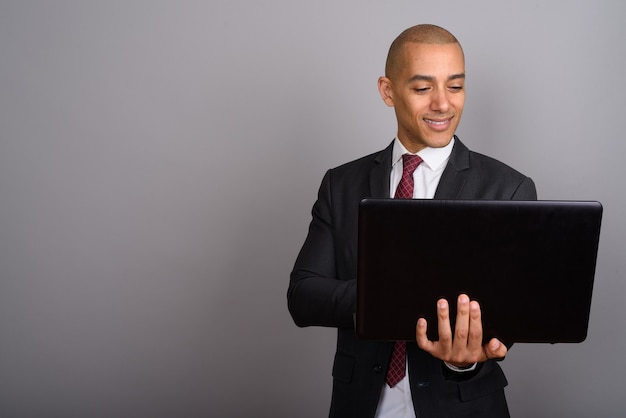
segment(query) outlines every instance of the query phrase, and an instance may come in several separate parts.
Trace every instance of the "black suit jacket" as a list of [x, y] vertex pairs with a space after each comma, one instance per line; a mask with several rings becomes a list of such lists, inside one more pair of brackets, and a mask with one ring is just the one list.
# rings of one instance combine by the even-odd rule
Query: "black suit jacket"
[[[386, 149], [330, 170], [325, 175], [312, 211], [312, 219], [307, 237], [294, 265], [288, 291], [288, 307], [297, 326], [326, 326], [338, 328], [337, 350], [333, 367], [333, 388], [330, 416], [345, 418], [367, 418], [375, 415], [392, 349], [393, 343], [365, 340], [355, 336], [353, 317], [356, 305], [357, 236], [358, 206], [362, 198], [375, 197], [388, 198], [393, 143]], [[407, 345], [407, 357], [409, 365], [409, 378], [414, 406], [419, 417], [509, 416], [503, 389], [507, 383], [503, 373], [495, 360], [480, 364], [476, 371], [468, 374], [459, 374], [449, 371], [441, 361], [431, 356], [412, 343]], [[455, 137], [454, 147], [435, 194], [435, 199], [467, 199], [536, 200], [536, 190], [532, 180], [500, 162], [469, 150]]]

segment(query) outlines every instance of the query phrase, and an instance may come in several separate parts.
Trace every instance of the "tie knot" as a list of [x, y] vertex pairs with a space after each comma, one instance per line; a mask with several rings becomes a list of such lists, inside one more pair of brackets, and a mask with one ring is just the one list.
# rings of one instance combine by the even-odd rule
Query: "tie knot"
[[402, 155], [403, 163], [403, 172], [407, 173], [411, 176], [419, 164], [423, 161], [421, 157], [417, 155], [408, 154], [404, 154]]

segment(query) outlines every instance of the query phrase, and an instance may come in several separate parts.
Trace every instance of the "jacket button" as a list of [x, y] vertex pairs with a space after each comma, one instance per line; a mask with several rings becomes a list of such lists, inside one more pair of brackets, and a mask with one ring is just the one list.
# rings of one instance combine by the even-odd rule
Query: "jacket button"
[[377, 374], [381, 374], [383, 369], [381, 365], [379, 364], [375, 364], [372, 369], [373, 373]]

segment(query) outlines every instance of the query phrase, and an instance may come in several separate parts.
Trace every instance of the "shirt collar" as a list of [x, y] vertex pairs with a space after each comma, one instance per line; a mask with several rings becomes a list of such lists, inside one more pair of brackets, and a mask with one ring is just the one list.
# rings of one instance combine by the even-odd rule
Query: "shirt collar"
[[[435, 148], [427, 147], [421, 150], [417, 153], [423, 160], [424, 163], [432, 170], [436, 170], [446, 163], [452, 151], [455, 141], [454, 136], [449, 143], [449, 144], [441, 148]], [[392, 158], [392, 166], [393, 166], [402, 160], [402, 155], [407, 153], [412, 155], [402, 144], [396, 136], [394, 141]]]

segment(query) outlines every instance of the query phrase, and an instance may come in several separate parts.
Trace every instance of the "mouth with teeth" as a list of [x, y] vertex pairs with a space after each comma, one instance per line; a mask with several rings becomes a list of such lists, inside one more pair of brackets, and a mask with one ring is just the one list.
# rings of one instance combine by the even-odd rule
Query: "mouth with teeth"
[[448, 117], [450, 118], [440, 119], [433, 119], [425, 118], [423, 119], [426, 124], [432, 129], [438, 131], [443, 131], [447, 129], [450, 125], [453, 117]]

